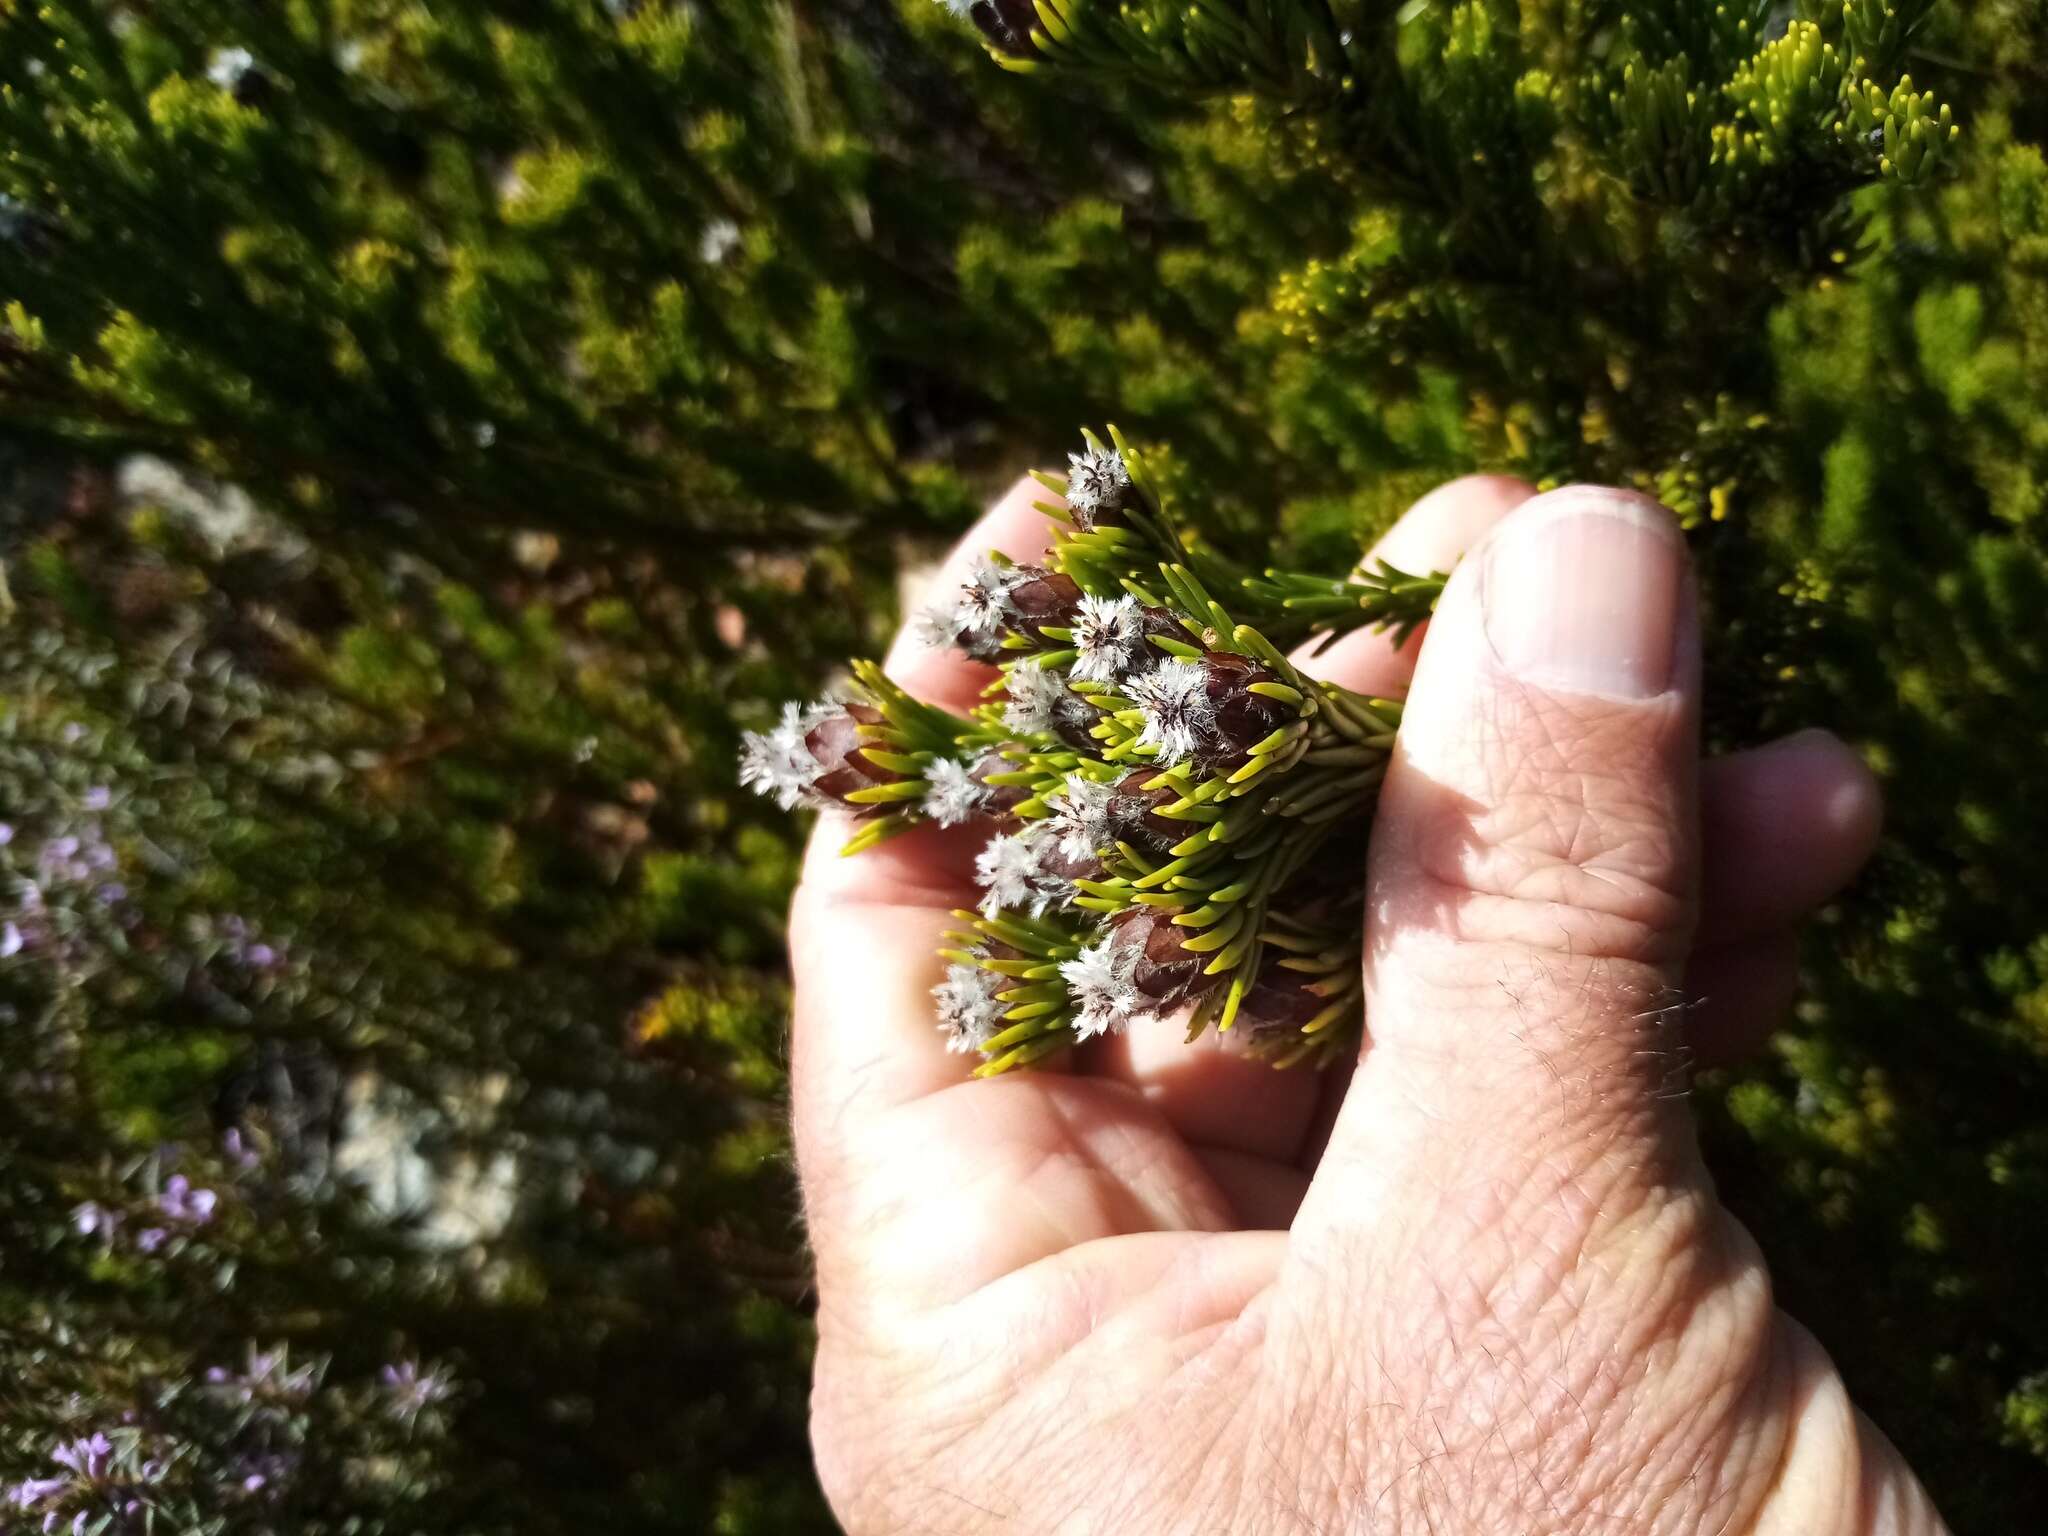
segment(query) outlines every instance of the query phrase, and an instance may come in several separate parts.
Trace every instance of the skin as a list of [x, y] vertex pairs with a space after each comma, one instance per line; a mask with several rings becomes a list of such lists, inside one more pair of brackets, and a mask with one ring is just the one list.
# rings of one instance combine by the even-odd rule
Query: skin
[[[1429, 1533], [1433, 1536], [1844, 1536], [1946, 1529], [1896, 1451], [1854, 1408], [1824, 1351], [1774, 1305], [1767, 1267], [1706, 1176], [1685, 1091], [1689, 1063], [1735, 1059], [1771, 1030], [1792, 998], [1796, 925], [1855, 875], [1878, 835], [1878, 789], [1849, 749], [1817, 732], [1702, 765], [1697, 749], [1697, 623], [1681, 544], [1666, 512], [1631, 497], [1472, 478], [1425, 497], [1376, 551], [1402, 567], [1459, 567], [1431, 629], [1398, 653], [1374, 636], [1350, 636], [1311, 665], [1353, 688], [1411, 699], [1376, 818], [1366, 882], [1368, 1036], [1355, 1063], [1321, 1074], [1273, 1073], [1213, 1039], [1189, 1048], [1171, 1024], [1088, 1045], [1051, 1070], [976, 1082], [932, 1025], [933, 947], [952, 909], [971, 904], [975, 831], [919, 832], [842, 861], [843, 825], [821, 825], [793, 911], [795, 1132], [820, 1286], [813, 1434], [822, 1484], [849, 1533]], [[963, 707], [989, 679], [985, 669], [899, 641], [890, 668], [916, 694]], [[1035, 556], [1046, 536], [1021, 484], [966, 538], [935, 591], [987, 547]], [[1651, 681], [1637, 688], [1580, 687], [1541, 660], [1546, 650], [1635, 659]], [[1595, 542], [1546, 567], [1535, 534], [1582, 511]]]

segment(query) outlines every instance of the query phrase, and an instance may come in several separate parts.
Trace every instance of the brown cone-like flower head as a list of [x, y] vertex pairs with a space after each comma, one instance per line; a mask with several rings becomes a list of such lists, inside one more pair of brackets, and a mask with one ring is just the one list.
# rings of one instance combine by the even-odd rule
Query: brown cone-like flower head
[[[819, 796], [844, 803], [847, 795], [862, 789], [900, 781], [904, 776], [875, 765], [866, 758], [859, 726], [879, 724], [883, 718], [878, 710], [862, 703], [849, 703], [819, 720], [804, 733], [803, 743], [818, 767], [818, 774], [808, 787]], [[857, 812], [874, 813], [875, 807], [853, 806]]]
[[1250, 748], [1287, 723], [1295, 713], [1282, 702], [1248, 691], [1253, 683], [1279, 681], [1269, 669], [1254, 661], [1232, 654], [1211, 652], [1205, 659], [1208, 699], [1214, 710], [1215, 750], [1210, 766], [1212, 772], [1232, 772], [1250, 759]]
[[928, 644], [957, 646], [973, 659], [992, 664], [1011, 659], [1018, 653], [1003, 642], [1011, 636], [1021, 636], [1037, 647], [1055, 644], [1043, 632], [1046, 627], [1071, 628], [1083, 597], [1076, 583], [1065, 574], [1030, 565], [1007, 565], [993, 559], [978, 560], [952, 601], [927, 612], [920, 621], [920, 630]]
[[[740, 755], [740, 781], [789, 809], [801, 804], [819, 809], [846, 804], [845, 796], [869, 787], [899, 782], [903, 777], [868, 760], [859, 727], [881, 723], [882, 715], [868, 704], [827, 701], [809, 705], [787, 704], [773, 729], [745, 734]], [[851, 806], [857, 815], [880, 815], [882, 807]]]
[[1171, 657], [1127, 683], [1126, 693], [1143, 713], [1144, 726], [1140, 741], [1157, 749], [1157, 762], [1165, 767], [1191, 760], [1202, 774], [1227, 774], [1249, 761], [1251, 748], [1295, 716], [1295, 711], [1280, 701], [1250, 691], [1254, 684], [1277, 681], [1271, 670], [1253, 660], [1230, 653], [1208, 652], [1198, 662]]
[[1069, 628], [1077, 655], [1070, 671], [1076, 682], [1095, 682], [1119, 691], [1137, 676], [1157, 666], [1168, 653], [1152, 643], [1154, 636], [1186, 642], [1190, 633], [1164, 608], [1143, 606], [1131, 597], [1083, 596]]
[[1047, 874], [1069, 883], [1081, 879], [1100, 880], [1105, 877], [1105, 870], [1100, 856], [1092, 854], [1079, 854], [1054, 842], [1046, 848], [1041, 860], [1041, 867]]
[[1136, 492], [1121, 451], [1090, 449], [1086, 453], [1070, 455], [1065, 498], [1074, 523], [1085, 532], [1098, 527], [1119, 525], [1126, 521], [1123, 515], [1136, 498]]
[[1297, 971], [1281, 967], [1276, 960], [1270, 960], [1261, 966], [1258, 976], [1241, 1001], [1237, 1015], [1237, 1024], [1260, 1034], [1296, 1034], [1327, 1006], [1328, 999], [1312, 989], [1313, 978]]
[[1185, 942], [1198, 936], [1199, 930], [1173, 924], [1174, 911], [1143, 905], [1119, 913], [1111, 922], [1112, 944], [1136, 961], [1130, 973], [1131, 983], [1149, 1010], [1163, 1012], [1189, 1000], [1212, 987], [1220, 978], [1202, 976], [1203, 969], [1214, 957], [1210, 954], [1186, 950]]
[[1121, 835], [1128, 836], [1156, 851], [1166, 851], [1202, 828], [1198, 822], [1171, 819], [1158, 813], [1183, 798], [1182, 789], [1157, 769], [1144, 768], [1131, 771], [1117, 782], [1108, 814]]
[[1072, 628], [1083, 593], [1070, 576], [1032, 566], [1019, 566], [1015, 573], [1021, 578], [1008, 594], [1007, 628], [1039, 644], [1053, 644], [1043, 633], [1045, 627]]
[[1094, 705], [1070, 688], [1065, 673], [1045, 668], [1036, 658], [1027, 657], [1010, 665], [1005, 680], [1006, 703], [1003, 717], [1005, 728], [1026, 735], [1050, 734], [1084, 751], [1093, 746], [1091, 731], [1099, 715]]

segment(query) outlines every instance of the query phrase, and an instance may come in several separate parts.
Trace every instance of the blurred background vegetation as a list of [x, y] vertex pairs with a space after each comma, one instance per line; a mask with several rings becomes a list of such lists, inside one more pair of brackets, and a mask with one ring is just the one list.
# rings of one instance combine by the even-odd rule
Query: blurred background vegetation
[[[1703, 1094], [1716, 1173], [1767, 1249], [1787, 1307], [1815, 1328], [1962, 1531], [2007, 1530], [2048, 1506], [2048, 890], [2041, 772], [2048, 741], [2048, 168], [2048, 2], [1992, 0], [1938, 9], [1904, 61], [1968, 126], [1944, 176], [1709, 210], [1578, 154], [1555, 94], [1567, 70], [1713, 51], [1691, 0], [1348, 7], [1390, 32], [1389, 78], [1417, 115], [1368, 123], [1228, 94], [1196, 104], [1084, 75], [1010, 76], [930, 0], [153, 0], [0, 0], [0, 1234], [0, 1476], [18, 1508], [177, 1531], [771, 1533], [826, 1531], [804, 1444], [808, 1282], [783, 1139], [781, 923], [800, 832], [733, 784], [737, 733], [887, 641], [900, 568], [964, 525], [988, 494], [1109, 418], [1147, 444], [1183, 515], [1244, 558], [1339, 569], [1421, 489], [1471, 468], [1644, 485], [1695, 525], [1712, 604], [1717, 745], [1824, 723], [1866, 748], [1894, 808], [1880, 864], [1812, 937], [1807, 1000], [1764, 1064]], [[1374, 135], [1394, 132], [1435, 178], [1395, 176]]]

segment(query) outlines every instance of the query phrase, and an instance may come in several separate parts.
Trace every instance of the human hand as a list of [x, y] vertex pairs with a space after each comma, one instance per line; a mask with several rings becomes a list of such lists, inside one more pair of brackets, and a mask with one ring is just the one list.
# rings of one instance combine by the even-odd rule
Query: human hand
[[[1697, 761], [1698, 634], [1685, 548], [1668, 514], [1637, 497], [1478, 478], [1442, 488], [1410, 511], [1377, 552], [1408, 569], [1459, 566], [1427, 635], [1397, 652], [1375, 636], [1349, 636], [1308, 666], [1366, 693], [1412, 693], [1373, 829], [1367, 881], [1366, 1038], [1355, 1068], [1279, 1074], [1212, 1037], [1189, 1047], [1171, 1022], [1085, 1045], [1059, 1068], [975, 1081], [933, 1025], [934, 949], [953, 909], [973, 904], [974, 829], [917, 829], [851, 861], [837, 858], [838, 824], [815, 837], [793, 914], [795, 1132], [820, 1284], [814, 1439], [824, 1489], [851, 1533], [1299, 1533], [1842, 1536], [1943, 1530], [1924, 1493], [1808, 1335], [1774, 1309], [1762, 1257], [1714, 1196], [1684, 1094], [1689, 1060], [1728, 1060], [1769, 1030], [1792, 997], [1794, 925], [1854, 875], [1877, 835], [1876, 785], [1846, 747], [1815, 733], [1701, 766]], [[914, 694], [963, 709], [993, 674], [899, 640], [889, 668]], [[1027, 482], [964, 540], [941, 582], [990, 546], [1028, 559], [1046, 540]]]

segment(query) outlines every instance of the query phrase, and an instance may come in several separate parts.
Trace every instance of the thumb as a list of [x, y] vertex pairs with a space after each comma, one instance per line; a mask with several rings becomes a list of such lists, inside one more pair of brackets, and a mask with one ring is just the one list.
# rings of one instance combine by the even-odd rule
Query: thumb
[[1817, 1347], [1777, 1325], [1761, 1255], [1715, 1200], [1683, 1098], [1675, 992], [1691, 937], [1697, 878], [1695, 785], [1699, 652], [1693, 583], [1678, 528], [1652, 501], [1578, 488], [1522, 502], [1455, 574], [1426, 637], [1371, 841], [1366, 942], [1367, 1044], [1291, 1234], [1279, 1305], [1266, 1315], [1281, 1424], [1335, 1426], [1329, 1464], [1403, 1529], [1819, 1531], [1942, 1530], [1894, 1452], [1850, 1412], [1843, 1386]]
[[1672, 516], [1647, 498], [1577, 487], [1534, 498], [1513, 510], [1454, 575], [1427, 635], [1372, 834], [1365, 967], [1368, 1042], [1302, 1216], [1358, 1222], [1401, 1168], [1462, 1169], [1484, 1181], [1558, 1163], [1560, 1147], [1596, 1146], [1652, 1178], [1673, 1173], [1662, 1151], [1690, 1157], [1676, 1001], [1696, 903], [1697, 611], [1684, 542]]

